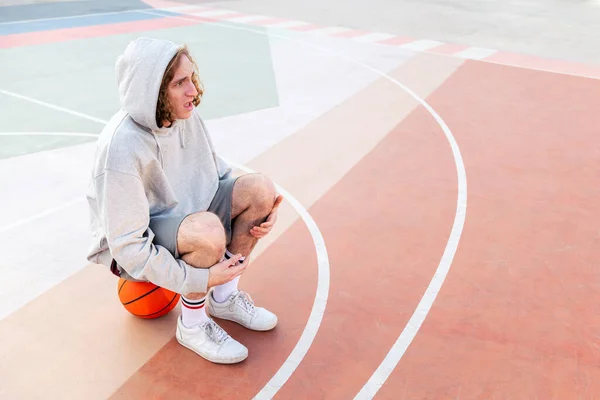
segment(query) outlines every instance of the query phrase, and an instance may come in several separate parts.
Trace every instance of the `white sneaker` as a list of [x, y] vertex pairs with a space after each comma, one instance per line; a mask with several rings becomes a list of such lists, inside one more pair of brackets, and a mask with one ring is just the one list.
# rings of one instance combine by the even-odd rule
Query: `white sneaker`
[[234, 291], [225, 302], [219, 303], [213, 298], [211, 290], [208, 297], [207, 312], [211, 315], [218, 318], [236, 322], [249, 329], [259, 331], [265, 331], [273, 329], [276, 325], [278, 320], [275, 314], [261, 307], [256, 307], [249, 294], [242, 291]]
[[231, 364], [240, 362], [247, 358], [248, 354], [248, 349], [243, 345], [235, 340], [230, 336], [214, 321], [210, 319], [191, 328], [183, 326], [181, 314], [177, 322], [176, 338], [180, 344], [196, 353], [211, 362], [225, 364]]

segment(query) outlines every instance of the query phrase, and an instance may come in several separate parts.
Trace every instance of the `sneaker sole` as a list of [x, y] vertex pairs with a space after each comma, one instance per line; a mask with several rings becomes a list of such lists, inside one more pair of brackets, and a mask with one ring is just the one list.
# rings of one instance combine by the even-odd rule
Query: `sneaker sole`
[[238, 324], [250, 330], [257, 331], [268, 331], [273, 329], [277, 326], [278, 320], [276, 319], [272, 325], [270, 325], [260, 328], [252, 327], [245, 324], [239, 321], [237, 321], [233, 319], [225, 317], [222, 317], [214, 315], [209, 311], [209, 313], [212, 317], [217, 318], [222, 320], [226, 320], [237, 323]]
[[191, 347], [182, 342], [178, 338], [177, 340], [179, 344], [197, 354], [208, 361], [219, 364], [233, 364], [238, 363], [244, 361], [248, 356], [247, 352], [246, 354], [234, 357], [212, 357], [200, 353]]

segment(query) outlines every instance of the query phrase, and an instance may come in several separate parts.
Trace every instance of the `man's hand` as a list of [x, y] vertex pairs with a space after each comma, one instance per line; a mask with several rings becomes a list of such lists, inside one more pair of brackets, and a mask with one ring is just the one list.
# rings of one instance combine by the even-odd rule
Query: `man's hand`
[[263, 223], [258, 226], [251, 227], [250, 234], [259, 239], [267, 235], [271, 230], [275, 223], [277, 219], [277, 210], [283, 199], [283, 195], [278, 195], [275, 200], [273, 208], [271, 212]]
[[230, 281], [244, 272], [249, 260], [246, 258], [243, 263], [235, 266], [242, 254], [237, 254], [232, 257], [216, 264], [209, 268], [209, 275], [208, 286], [209, 288], [226, 283]]

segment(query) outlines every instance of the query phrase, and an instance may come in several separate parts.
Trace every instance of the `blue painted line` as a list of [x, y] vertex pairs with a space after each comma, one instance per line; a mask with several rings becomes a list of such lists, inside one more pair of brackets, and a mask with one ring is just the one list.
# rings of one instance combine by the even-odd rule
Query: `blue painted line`
[[16, 22], [24, 20], [32, 20], [93, 14], [111, 12], [125, 11], [129, 10], [152, 9], [151, 6], [139, 0], [71, 0], [67, 1], [41, 2], [37, 1], [33, 4], [5, 6], [0, 6], [0, 23], [12, 22]]
[[0, 25], [0, 36], [25, 33], [45, 31], [60, 29], [84, 27], [118, 23], [125, 23], [145, 20], [160, 19], [169, 16], [177, 16], [182, 14], [169, 12], [161, 12], [161, 16], [149, 14], [137, 11], [139, 12], [122, 12], [103, 15], [78, 16], [61, 19], [55, 19]]

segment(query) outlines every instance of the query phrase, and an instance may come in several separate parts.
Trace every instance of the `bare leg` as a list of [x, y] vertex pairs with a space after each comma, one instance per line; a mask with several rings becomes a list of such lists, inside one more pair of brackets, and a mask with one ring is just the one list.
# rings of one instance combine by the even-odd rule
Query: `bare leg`
[[274, 185], [269, 178], [261, 174], [255, 173], [240, 176], [234, 185], [232, 197], [232, 237], [227, 249], [232, 253], [238, 253], [245, 257], [251, 253], [257, 242], [259, 240], [250, 234], [250, 229], [264, 221], [273, 209], [276, 193]]
[[[226, 249], [233, 254], [240, 254], [244, 257], [248, 257], [259, 240], [250, 233], [252, 228], [265, 221], [275, 205], [276, 193], [273, 183], [262, 174], [248, 174], [238, 178], [234, 186], [232, 196], [232, 238]], [[255, 307], [251, 297], [243, 291], [238, 290], [239, 275], [228, 282], [214, 287], [209, 303], [210, 314], [218, 318], [226, 319], [236, 322], [249, 329], [260, 331], [272, 330], [276, 325], [278, 320], [276, 315], [262, 307]], [[247, 263], [243, 262], [237, 267], [245, 267]]]
[[[220, 220], [215, 214], [208, 212], [200, 212], [189, 215], [184, 219], [179, 228], [177, 238], [177, 246], [181, 259], [190, 265], [197, 268], [209, 268], [220, 261], [225, 251], [226, 241], [226, 237], [224, 228]], [[205, 294], [203, 293], [188, 293], [183, 296], [193, 300], [202, 298]]]

